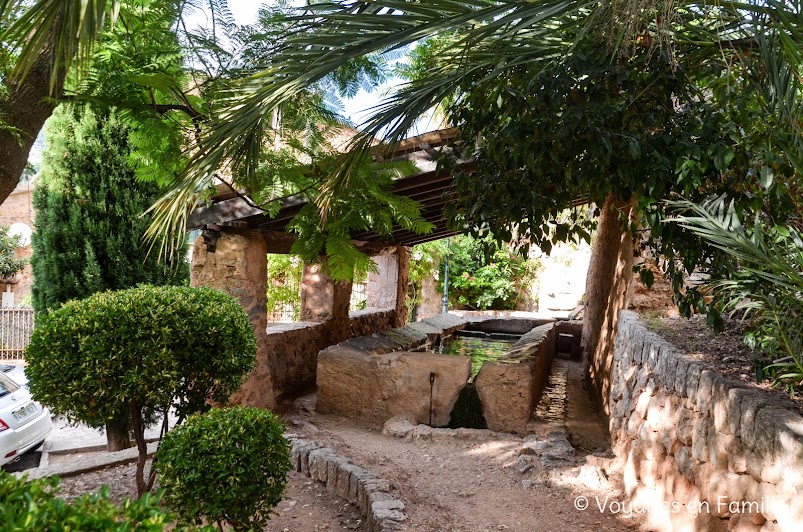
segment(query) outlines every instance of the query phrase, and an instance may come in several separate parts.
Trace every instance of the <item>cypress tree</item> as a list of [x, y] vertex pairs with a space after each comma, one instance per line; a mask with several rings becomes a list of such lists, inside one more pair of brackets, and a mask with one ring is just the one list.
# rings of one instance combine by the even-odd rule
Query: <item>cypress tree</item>
[[101, 113], [87, 107], [61, 106], [47, 125], [47, 146], [43, 157], [42, 172], [34, 194], [35, 230], [32, 239], [33, 251], [32, 262], [33, 278], [32, 296], [34, 309], [41, 312], [54, 308], [71, 299], [82, 299], [98, 291], [124, 289], [143, 283], [159, 285], [185, 283], [188, 275], [186, 260], [181, 256], [179, 264], [168, 264], [157, 259], [156, 253], [148, 254], [142, 243], [142, 237], [151, 219], [142, 215], [158, 196], [157, 184], [137, 182], [131, 162], [131, 148], [128, 141], [128, 129], [113, 110]]

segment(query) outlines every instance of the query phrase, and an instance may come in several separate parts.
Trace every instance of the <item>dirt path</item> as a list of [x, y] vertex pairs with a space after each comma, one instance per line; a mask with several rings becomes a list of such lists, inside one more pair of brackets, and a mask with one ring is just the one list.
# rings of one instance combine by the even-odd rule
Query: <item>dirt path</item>
[[[576, 397], [577, 391], [571, 377], [576, 367], [563, 364], [563, 393], [570, 416], [576, 407], [587, 410], [572, 425], [587, 434], [583, 437], [567, 433], [565, 424], [553, 420], [532, 426], [537, 435], [524, 440], [515, 436], [498, 434], [489, 438], [473, 434], [470, 440], [450, 437], [435, 441], [396, 438], [348, 419], [316, 414], [308, 397], [296, 403], [298, 408], [284, 416], [289, 430], [326, 445], [391, 482], [394, 496], [406, 502], [406, 528], [429, 531], [480, 531], [503, 530], [527, 532], [580, 530], [609, 531], [633, 530], [640, 525], [639, 519], [598, 511], [595, 498], [616, 497], [616, 478], [602, 479], [596, 491], [583, 483], [582, 479], [594, 481], [587, 473], [603, 471], [609, 452], [598, 438], [606, 433], [595, 416], [589, 418], [588, 406]], [[575, 498], [579, 496], [588, 497], [589, 507], [583, 511], [575, 509]], [[583, 450], [578, 451], [569, 444], [570, 439], [582, 442]], [[532, 449], [547, 449], [541, 457]], [[586, 458], [592, 450], [597, 455]]]

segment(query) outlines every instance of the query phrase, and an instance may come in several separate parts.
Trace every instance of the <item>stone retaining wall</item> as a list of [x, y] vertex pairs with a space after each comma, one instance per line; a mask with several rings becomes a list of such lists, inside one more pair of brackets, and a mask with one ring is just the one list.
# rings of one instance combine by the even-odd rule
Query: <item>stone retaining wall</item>
[[703, 364], [692, 360], [643, 326], [633, 312], [621, 313], [612, 367], [609, 403], [611, 408], [610, 429], [614, 450], [623, 463], [625, 488], [636, 504], [650, 509], [652, 517], [663, 530], [803, 530], [803, 418], [769, 395], [729, 380]]
[[[234, 397], [232, 402], [248, 405], [272, 408], [277, 402], [302, 392], [314, 386], [316, 379], [317, 356], [320, 351], [342, 339], [334, 329], [330, 320], [326, 322], [306, 322], [269, 324], [264, 340], [264, 355], [257, 357], [256, 364], [248, 379]], [[395, 319], [395, 311], [384, 309], [367, 309], [350, 315], [350, 334], [355, 335], [369, 334], [388, 329]]]

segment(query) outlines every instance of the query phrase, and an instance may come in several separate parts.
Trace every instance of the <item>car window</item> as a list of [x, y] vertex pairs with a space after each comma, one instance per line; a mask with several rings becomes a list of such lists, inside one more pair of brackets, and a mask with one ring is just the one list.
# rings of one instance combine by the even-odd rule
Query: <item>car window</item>
[[3, 397], [18, 390], [19, 386], [10, 379], [6, 377], [3, 373], [0, 373], [0, 397]]

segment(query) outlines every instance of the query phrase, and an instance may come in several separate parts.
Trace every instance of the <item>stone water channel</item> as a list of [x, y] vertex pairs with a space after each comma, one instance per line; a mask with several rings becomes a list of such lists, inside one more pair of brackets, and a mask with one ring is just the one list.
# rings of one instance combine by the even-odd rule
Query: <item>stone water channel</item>
[[[447, 314], [373, 335], [349, 339], [319, 352], [317, 369], [318, 411], [362, 420], [379, 426], [392, 417], [406, 417], [412, 423], [443, 427], [487, 428], [496, 431], [524, 434], [546, 389], [559, 343], [568, 344], [568, 351], [579, 352], [580, 322], [510, 318], [462, 318]], [[511, 342], [506, 348], [481, 357], [455, 356], [442, 353], [450, 350], [463, 351], [466, 343], [475, 343], [478, 336], [497, 342], [503, 340]], [[461, 409], [471, 415], [457, 415]], [[456, 419], [469, 419], [467, 425]]]

